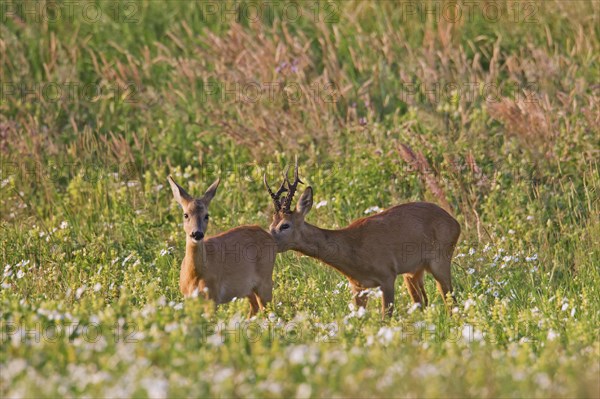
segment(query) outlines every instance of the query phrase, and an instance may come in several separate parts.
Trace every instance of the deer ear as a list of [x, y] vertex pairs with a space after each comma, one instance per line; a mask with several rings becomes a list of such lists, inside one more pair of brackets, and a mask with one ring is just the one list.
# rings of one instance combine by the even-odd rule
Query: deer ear
[[194, 199], [180, 186], [174, 181], [170, 175], [169, 175], [167, 179], [171, 187], [173, 194], [174, 198], [182, 207], [186, 205], [191, 201]]
[[220, 178], [216, 178], [218, 179], [209, 187], [205, 193], [202, 198], [203, 202], [208, 206], [215, 195], [220, 182]]
[[312, 187], [308, 186], [305, 190], [297, 203], [296, 207], [296, 211], [305, 216], [309, 212], [312, 207], [313, 201], [313, 194]]

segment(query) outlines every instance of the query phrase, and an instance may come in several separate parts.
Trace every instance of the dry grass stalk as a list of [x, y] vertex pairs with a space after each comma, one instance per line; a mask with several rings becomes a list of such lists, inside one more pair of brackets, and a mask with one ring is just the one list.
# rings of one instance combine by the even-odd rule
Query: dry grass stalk
[[510, 137], [515, 137], [529, 150], [535, 155], [543, 154], [549, 159], [553, 154], [555, 142], [558, 135], [557, 129], [550, 116], [550, 106], [548, 101], [541, 102], [520, 100], [515, 100], [507, 98], [503, 98], [499, 102], [488, 105], [488, 111], [493, 118], [502, 122], [506, 128], [505, 133]]
[[418, 173], [423, 183], [439, 202], [440, 206], [453, 215], [455, 213], [446, 198], [446, 194], [443, 189], [441, 183], [435, 175], [434, 171], [421, 151], [416, 153], [407, 145], [401, 143], [398, 148], [398, 151], [402, 159], [409, 164], [414, 171]]

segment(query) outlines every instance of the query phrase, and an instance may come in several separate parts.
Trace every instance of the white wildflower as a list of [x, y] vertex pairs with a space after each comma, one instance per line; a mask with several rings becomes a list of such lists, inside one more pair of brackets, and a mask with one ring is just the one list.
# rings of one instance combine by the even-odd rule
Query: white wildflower
[[303, 383], [298, 386], [295, 396], [300, 399], [304, 399], [309, 398], [311, 397], [312, 389], [310, 385], [306, 383]]
[[68, 226], [68, 222], [64, 221], [62, 221], [60, 225], [60, 229], [66, 229]]
[[392, 340], [394, 336], [394, 331], [392, 328], [388, 327], [381, 327], [377, 334], [377, 337], [380, 342], [385, 345], [389, 344]]
[[288, 358], [291, 364], [295, 365], [302, 364], [313, 364], [317, 362], [318, 358], [318, 353], [316, 349], [307, 345], [301, 344], [303, 345], [298, 345], [292, 346], [289, 350], [288, 354]]
[[290, 363], [295, 365], [304, 363], [304, 356], [307, 349], [308, 348], [304, 345], [293, 346], [289, 353], [289, 359]]
[[167, 397], [167, 394], [169, 385], [168, 381], [164, 378], [159, 377], [158, 379], [156, 376], [151, 378], [145, 378], [141, 380], [141, 384], [147, 392], [149, 398], [163, 398]]
[[538, 386], [539, 386], [543, 389], [547, 389], [551, 386], [552, 382], [549, 376], [545, 373], [537, 373], [535, 376], [535, 380]]
[[368, 208], [363, 212], [366, 214], [374, 213], [378, 213], [382, 211], [383, 210], [379, 207], [377, 206], [373, 206]]
[[464, 310], [467, 311], [467, 310], [475, 305], [476, 305], [476, 301], [470, 298], [464, 302]]
[[318, 209], [327, 205], [328, 203], [328, 201], [324, 200], [321, 201], [316, 204], [316, 209]]
[[217, 347], [223, 345], [223, 340], [220, 334], [213, 334], [206, 339], [206, 342], [210, 345], [214, 347]]
[[438, 367], [432, 364], [426, 363], [421, 365], [420, 365], [413, 370], [412, 373], [415, 377], [423, 378], [439, 374]]
[[407, 312], [409, 314], [411, 314], [418, 309], [422, 308], [420, 303], [413, 303], [410, 307]]
[[133, 254], [131, 254], [127, 256], [122, 262], [122, 266], [126, 266], [125, 265], [133, 256]]
[[366, 313], [366, 310], [363, 306], [359, 307], [357, 312], [356, 314], [358, 318], [362, 318]]
[[531, 257], [527, 257], [524, 259], [528, 262], [534, 261], [538, 259], [538, 257], [537, 253], [535, 255], [534, 253]]
[[476, 329], [471, 325], [467, 324], [466, 323], [463, 327], [462, 332], [462, 336], [465, 341], [470, 342], [476, 341], [480, 341], [484, 338], [482, 332]]
[[513, 371], [512, 374], [513, 379], [517, 381], [521, 381], [525, 379], [526, 375], [523, 371], [517, 370], [515, 371]]
[[279, 383], [267, 380], [259, 383], [258, 386], [259, 389], [266, 391], [272, 394], [277, 397], [282, 397], [283, 390], [283, 386]]
[[3, 365], [2, 372], [3, 372], [2, 379], [4, 381], [9, 381], [20, 374], [24, 371], [26, 371], [28, 365], [27, 362], [23, 359], [18, 358], [10, 360], [9, 357], [8, 364]]
[[84, 286], [79, 287], [76, 291], [75, 295], [76, 299], [80, 299], [82, 295], [85, 291], [86, 287], [87, 289], [86, 285], [82, 285]]

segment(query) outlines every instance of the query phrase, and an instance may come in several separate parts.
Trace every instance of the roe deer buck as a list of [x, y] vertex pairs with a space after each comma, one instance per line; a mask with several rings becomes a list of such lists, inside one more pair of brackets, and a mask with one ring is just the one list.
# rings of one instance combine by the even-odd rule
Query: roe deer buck
[[258, 226], [241, 226], [209, 238], [205, 238], [209, 220], [208, 207], [216, 192], [220, 180], [218, 179], [212, 184], [201, 198], [193, 198], [169, 176], [168, 180], [175, 199], [182, 207], [184, 214], [184, 229], [186, 233], [186, 249], [180, 272], [180, 291], [186, 297], [201, 294], [214, 301], [216, 305], [229, 302], [235, 297], [240, 298], [247, 297], [251, 305], [251, 315], [257, 314], [272, 299], [272, 275], [276, 253], [276, 244], [270, 234]]
[[[278, 246], [278, 252], [294, 250], [318, 259], [338, 270], [348, 278], [356, 305], [366, 307], [367, 297], [363, 291], [368, 288], [380, 287], [383, 294], [383, 314], [389, 316], [393, 314], [394, 288], [397, 275], [403, 274], [406, 286], [413, 301], [424, 306], [428, 304], [423, 280], [425, 270], [433, 274], [440, 292], [446, 302], [446, 293], [452, 292], [451, 275], [451, 258], [460, 233], [460, 225], [452, 216], [435, 204], [424, 202], [414, 202], [395, 206], [373, 216], [360, 218], [341, 230], [325, 230], [304, 221], [313, 204], [313, 192], [311, 186], [305, 190], [293, 211], [289, 209], [298, 184], [302, 183], [298, 176], [298, 166], [296, 161], [293, 184], [289, 182], [286, 169], [284, 173], [284, 182], [277, 192], [273, 193], [264, 175], [264, 183], [274, 203], [275, 210], [270, 230]], [[288, 191], [288, 195], [281, 199], [281, 193]]]

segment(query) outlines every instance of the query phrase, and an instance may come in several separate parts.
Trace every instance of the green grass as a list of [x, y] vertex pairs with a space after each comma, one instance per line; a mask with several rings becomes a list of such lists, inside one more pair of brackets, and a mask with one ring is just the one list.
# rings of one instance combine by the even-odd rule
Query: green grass
[[[214, 16], [204, 2], [134, 2], [133, 22], [113, 10], [126, 3], [96, 1], [103, 13], [99, 21], [86, 21], [77, 7], [73, 19], [35, 20], [9, 7], [35, 2], [1, 3], [0, 46], [1, 253], [0, 324], [0, 394], [4, 397], [185, 397], [189, 396], [234, 397], [600, 397], [600, 250], [599, 104], [600, 38], [597, 1], [519, 2], [516, 7], [534, 7], [535, 22], [505, 17], [493, 22], [477, 12], [453, 25], [442, 19], [407, 15], [406, 3], [323, 2], [315, 19], [314, 3], [305, 3], [297, 19], [285, 14], [286, 2], [273, 5], [273, 13], [252, 24], [246, 17]], [[200, 299], [183, 300], [177, 283], [185, 245], [180, 212], [165, 181], [168, 174], [199, 196], [218, 175], [223, 181], [212, 204], [209, 236], [242, 224], [270, 225], [272, 207], [261, 180], [265, 169], [272, 182], [297, 153], [302, 179], [315, 189], [315, 204], [307, 221], [328, 228], [343, 227], [375, 205], [381, 208], [413, 200], [427, 200], [451, 207], [463, 230], [453, 262], [453, 280], [458, 303], [447, 313], [431, 276], [425, 280], [431, 306], [416, 312], [399, 277], [394, 318], [382, 322], [378, 294], [375, 290], [365, 312], [352, 307], [346, 279], [316, 260], [291, 252], [278, 255], [274, 273], [274, 299], [265, 312], [248, 321], [249, 304], [243, 299], [214, 310]], [[276, 88], [248, 102], [244, 96], [255, 86]], [[485, 83], [494, 87], [495, 99], [485, 99]], [[68, 91], [75, 84], [99, 92]]]

